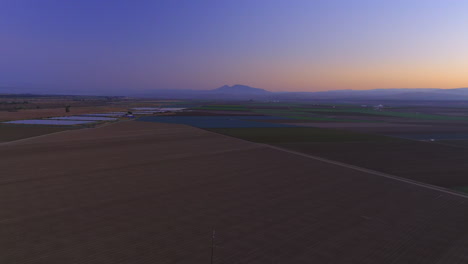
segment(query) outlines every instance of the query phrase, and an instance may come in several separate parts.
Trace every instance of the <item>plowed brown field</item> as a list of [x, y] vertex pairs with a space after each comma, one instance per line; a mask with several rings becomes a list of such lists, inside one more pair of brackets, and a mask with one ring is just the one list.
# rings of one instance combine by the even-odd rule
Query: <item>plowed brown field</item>
[[332, 142], [322, 143], [306, 143], [308, 142], [295, 143], [277, 144], [281, 147], [342, 162], [383, 172], [398, 176], [447, 188], [453, 188], [461, 186], [468, 186], [468, 164], [466, 161], [468, 158], [468, 151], [462, 147], [429, 142], [407, 141], [402, 140], [393, 142], [346, 142], [336, 143]]
[[466, 263], [468, 259], [468, 198], [328, 163], [186, 126], [140, 122], [123, 122], [98, 128], [76, 130], [0, 145], [0, 264], [41, 263], [47, 264], [100, 263], [210, 263], [211, 229], [216, 228], [215, 263]]
[[68, 130], [71, 128], [64, 127], [42, 126], [16, 126], [0, 125], [0, 143], [32, 137]]
[[92, 106], [90, 107], [72, 107], [70, 112], [66, 113], [64, 108], [37, 109], [20, 110], [16, 112], [0, 111], [0, 121], [20, 120], [25, 119], [32, 119], [49, 117], [64, 116], [69, 116], [73, 115], [95, 113], [104, 112], [123, 111], [127, 111], [127, 108], [118, 106], [114, 107], [104, 106]]

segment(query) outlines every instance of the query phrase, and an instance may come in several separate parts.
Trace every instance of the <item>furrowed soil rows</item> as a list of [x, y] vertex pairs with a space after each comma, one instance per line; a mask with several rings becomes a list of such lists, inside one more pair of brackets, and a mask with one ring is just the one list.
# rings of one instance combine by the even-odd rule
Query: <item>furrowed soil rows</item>
[[0, 264], [40, 264], [189, 263], [210, 263], [211, 233], [216, 228], [214, 263], [354, 263], [365, 264], [388, 263], [458, 263], [468, 257], [468, 250], [454, 250], [465, 247], [468, 236], [468, 198], [448, 192], [367, 173], [187, 126], [146, 122], [122, 122], [98, 128], [68, 131], [0, 146], [0, 206]]

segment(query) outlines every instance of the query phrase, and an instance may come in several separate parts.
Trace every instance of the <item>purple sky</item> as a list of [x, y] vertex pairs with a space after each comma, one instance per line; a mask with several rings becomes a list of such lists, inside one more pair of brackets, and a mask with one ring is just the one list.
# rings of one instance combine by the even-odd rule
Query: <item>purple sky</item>
[[451, 88], [468, 86], [468, 1], [462, 0], [199, 0], [136, 1], [106, 0], [1, 0], [0, 5], [0, 87], [26, 87], [40, 91], [98, 91], [107, 92], [129, 90], [138, 91], [150, 89], [211, 89], [226, 84], [244, 84], [276, 91], [310, 91], [342, 89], [403, 88]]

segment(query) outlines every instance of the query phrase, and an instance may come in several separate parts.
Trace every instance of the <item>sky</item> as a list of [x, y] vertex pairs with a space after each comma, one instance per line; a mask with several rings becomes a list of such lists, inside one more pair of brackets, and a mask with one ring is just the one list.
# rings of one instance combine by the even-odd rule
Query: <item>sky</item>
[[223, 85], [243, 84], [274, 91], [318, 91], [343, 89], [408, 88], [455, 88], [468, 87], [468, 1], [464, 0], [160, 0], [99, 0], [0, 0], [0, 87], [26, 87], [40, 91], [99, 91], [111, 93], [118, 91], [145, 91], [153, 89], [212, 89]]

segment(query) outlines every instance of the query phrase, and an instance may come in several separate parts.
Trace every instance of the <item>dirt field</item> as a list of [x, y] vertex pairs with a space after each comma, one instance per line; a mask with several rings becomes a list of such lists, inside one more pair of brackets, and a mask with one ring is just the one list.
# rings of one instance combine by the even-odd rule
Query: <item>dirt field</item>
[[32, 137], [63, 131], [68, 130], [71, 128], [61, 127], [39, 126], [8, 126], [2, 125], [0, 128], [0, 143]]
[[0, 121], [18, 120], [25, 119], [30, 119], [50, 117], [65, 116], [69, 116], [73, 115], [95, 113], [106, 112], [123, 111], [127, 111], [128, 108], [123, 106], [108, 107], [106, 106], [97, 106], [93, 107], [78, 107], [74, 108], [72, 107], [70, 112], [66, 113], [64, 108], [40, 109], [34, 109], [20, 110], [16, 112], [0, 111]]
[[460, 148], [468, 148], [468, 140], [442, 140], [444, 141], [439, 141], [436, 143], [441, 144], [457, 147]]
[[275, 145], [300, 152], [323, 157], [407, 178], [447, 188], [459, 189], [460, 186], [468, 186], [468, 163], [464, 162], [468, 159], [468, 153], [466, 149], [466, 141], [447, 141], [423, 142], [383, 136], [375, 134], [368, 134], [343, 130], [303, 127], [299, 128], [276, 128], [272, 129], [254, 128], [240, 128], [210, 129], [210, 131], [250, 141]]
[[380, 142], [397, 141], [399, 140], [379, 135], [372, 135], [340, 130], [304, 127], [291, 127], [289, 128], [220, 128], [208, 129], [211, 131], [222, 134], [250, 141], [271, 144], [284, 143], [331, 142], [362, 142], [375, 141]]
[[95, 129], [76, 130], [0, 146], [0, 204], [0, 263], [5, 264], [141, 263], [210, 263], [212, 229], [216, 229], [215, 263], [464, 263], [468, 256], [466, 245], [468, 238], [468, 198], [429, 188], [326, 163], [302, 156], [180, 125], [139, 122], [122, 122]]
[[468, 164], [466, 161], [468, 158], [468, 153], [465, 148], [458, 147], [427, 142], [403, 141], [395, 142], [371, 142], [309, 143], [308, 142], [279, 144], [283, 147], [314, 155], [316, 155], [371, 169], [388, 173], [410, 179], [448, 188], [456, 188], [460, 186], [468, 186]]

